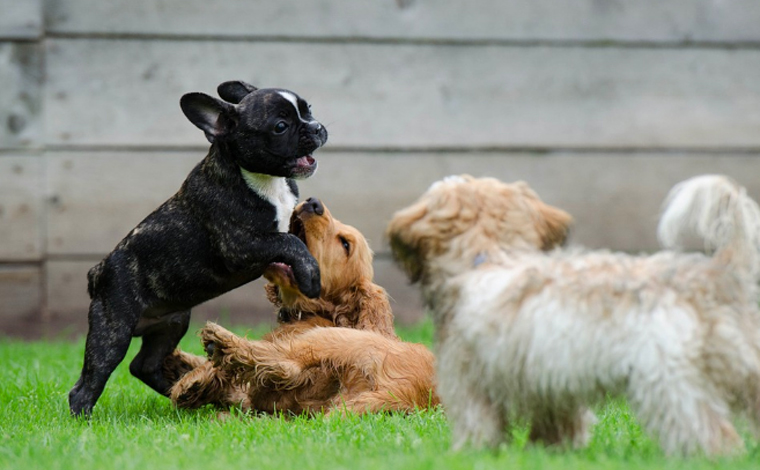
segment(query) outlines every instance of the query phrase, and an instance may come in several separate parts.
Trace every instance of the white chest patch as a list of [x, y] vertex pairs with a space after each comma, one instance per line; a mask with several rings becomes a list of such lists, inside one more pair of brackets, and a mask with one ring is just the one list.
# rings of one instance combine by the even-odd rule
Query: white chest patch
[[296, 205], [296, 198], [291, 191], [285, 178], [249, 172], [241, 168], [241, 172], [244, 179], [249, 188], [265, 200], [274, 206], [276, 215], [276, 223], [280, 232], [288, 232], [290, 217]]

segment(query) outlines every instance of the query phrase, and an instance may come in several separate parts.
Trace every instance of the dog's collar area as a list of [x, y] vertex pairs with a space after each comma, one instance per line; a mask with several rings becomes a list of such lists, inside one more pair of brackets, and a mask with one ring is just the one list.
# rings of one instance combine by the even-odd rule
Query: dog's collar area
[[278, 310], [277, 316], [277, 320], [279, 324], [293, 323], [313, 317], [318, 315], [314, 313], [308, 312], [304, 312], [300, 310], [293, 310], [283, 307]]
[[482, 264], [488, 261], [488, 255], [484, 252], [479, 252], [475, 257], [473, 261], [473, 267], [477, 267]]
[[300, 321], [302, 317], [302, 312], [299, 311], [295, 312], [289, 309], [284, 308], [280, 308], [278, 312], [277, 319], [278, 323], [289, 323], [293, 321]]

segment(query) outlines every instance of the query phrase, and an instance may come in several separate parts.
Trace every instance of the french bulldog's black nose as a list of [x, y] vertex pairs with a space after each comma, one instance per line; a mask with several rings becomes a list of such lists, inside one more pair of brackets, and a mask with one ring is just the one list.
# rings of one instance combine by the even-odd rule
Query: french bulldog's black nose
[[305, 201], [304, 206], [305, 211], [314, 213], [320, 216], [324, 214], [324, 207], [319, 199], [311, 197]]
[[311, 124], [310, 125], [310, 129], [313, 134], [317, 135], [321, 133], [323, 129], [323, 127], [320, 122], [315, 122]]

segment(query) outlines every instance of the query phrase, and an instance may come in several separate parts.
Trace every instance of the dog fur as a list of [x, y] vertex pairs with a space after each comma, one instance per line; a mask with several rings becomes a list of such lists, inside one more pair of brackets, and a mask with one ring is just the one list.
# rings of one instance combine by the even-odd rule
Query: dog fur
[[328, 132], [312, 117], [307, 103], [292, 92], [280, 89], [258, 89], [243, 82], [225, 82], [217, 89], [226, 102], [201, 93], [188, 93], [179, 101], [183, 111], [190, 121], [204, 132], [211, 145], [208, 155], [193, 169], [178, 192], [136, 226], [104, 260], [88, 272], [88, 291], [90, 295], [89, 324], [82, 374], [68, 396], [72, 415], [89, 415], [113, 370], [123, 359], [133, 336], [142, 336], [142, 347], [130, 366], [130, 372], [159, 393], [168, 394], [171, 383], [165, 379], [162, 369], [163, 360], [173, 352], [188, 326], [191, 307], [258, 278], [271, 263], [280, 262], [290, 266], [299, 288], [309, 297], [319, 296], [319, 267], [301, 240], [286, 232], [289, 217], [299, 195], [294, 178], [306, 178], [316, 170], [316, 162], [310, 154], [326, 142]]
[[278, 308], [278, 318], [282, 323], [314, 315], [324, 317], [336, 326], [375, 331], [391, 338], [396, 337], [393, 325], [393, 316], [386, 291], [374, 282], [373, 253], [366, 239], [357, 229], [334, 218], [327, 207], [317, 198], [308, 198], [294, 210], [290, 224], [290, 232], [301, 239], [318, 262], [321, 274], [321, 295], [316, 298], [304, 296], [295, 282], [291, 267], [282, 263], [272, 263], [263, 274], [270, 282], [266, 287], [269, 300]]
[[173, 387], [170, 397], [178, 407], [193, 408], [210, 403], [223, 407], [238, 406], [243, 409], [269, 413], [284, 412], [293, 414], [342, 411], [358, 413], [385, 411], [410, 411], [438, 404], [434, 381], [434, 357], [423, 345], [401, 342], [393, 331], [393, 317], [385, 290], [373, 283], [372, 253], [365, 239], [358, 230], [335, 219], [320, 201], [310, 198], [295, 209], [290, 230], [302, 239], [319, 263], [322, 283], [321, 296], [315, 300], [305, 297], [298, 289], [288, 266], [276, 262], [265, 273], [269, 298], [279, 307], [279, 320], [286, 322], [259, 341], [251, 341], [237, 336], [211, 322], [201, 331], [201, 338], [210, 356], [210, 361], [178, 351], [165, 363], [168, 375], [175, 376], [189, 370]]
[[610, 395], [625, 396], [644, 428], [657, 437], [666, 454], [728, 454], [744, 445], [731, 423], [732, 412], [747, 414], [756, 427], [760, 422], [760, 323], [757, 294], [760, 210], [739, 185], [723, 176], [700, 177], [680, 184], [670, 194], [658, 229], [664, 245], [676, 249], [682, 240], [699, 238], [711, 254], [664, 251], [645, 257], [602, 251], [552, 250], [563, 241], [571, 220], [568, 214], [544, 203], [525, 183], [506, 184], [491, 178], [478, 179], [465, 175], [437, 182], [413, 204], [395, 214], [387, 230], [394, 256], [413, 281], [419, 281], [425, 302], [432, 312], [436, 330], [438, 391], [452, 425], [453, 445], [495, 446], [508, 439], [510, 423], [525, 418], [531, 425], [530, 442], [586, 445], [594, 416], [588, 407]]

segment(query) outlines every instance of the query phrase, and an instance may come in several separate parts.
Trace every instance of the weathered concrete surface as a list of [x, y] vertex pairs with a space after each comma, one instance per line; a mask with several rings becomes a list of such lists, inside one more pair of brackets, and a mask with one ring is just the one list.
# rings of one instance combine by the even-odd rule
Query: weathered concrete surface
[[246, 0], [227, 0], [215, 3], [211, 12], [208, 2], [196, 0], [54, 0], [48, 2], [47, 18], [50, 31], [64, 33], [120, 33], [141, 34], [337, 38], [378, 38], [456, 40], [479, 40], [638, 41], [651, 42], [716, 41], [727, 42], [760, 40], [760, 4], [753, 0], [711, 1], [673, 0], [665, 2], [658, 0], [578, 0], [570, 2], [551, 0], [472, 0], [464, 2], [443, 2], [435, 0], [389, 0], [366, 2], [354, 2], [339, 0], [280, 0], [276, 2], [253, 2]]
[[[190, 90], [213, 93], [218, 82], [237, 77], [259, 86], [275, 86], [293, 89], [313, 104], [314, 115], [330, 129], [329, 145], [339, 147], [384, 148], [494, 147], [583, 148], [759, 148], [760, 140], [760, 50], [649, 49], [402, 45], [261, 43], [211, 41], [85, 40], [51, 40], [48, 49], [48, 82], [45, 99], [48, 144], [61, 145], [178, 146], [205, 142], [201, 133], [184, 118], [177, 104], [180, 96]], [[71, 109], [87, 110], [72, 120]]]

